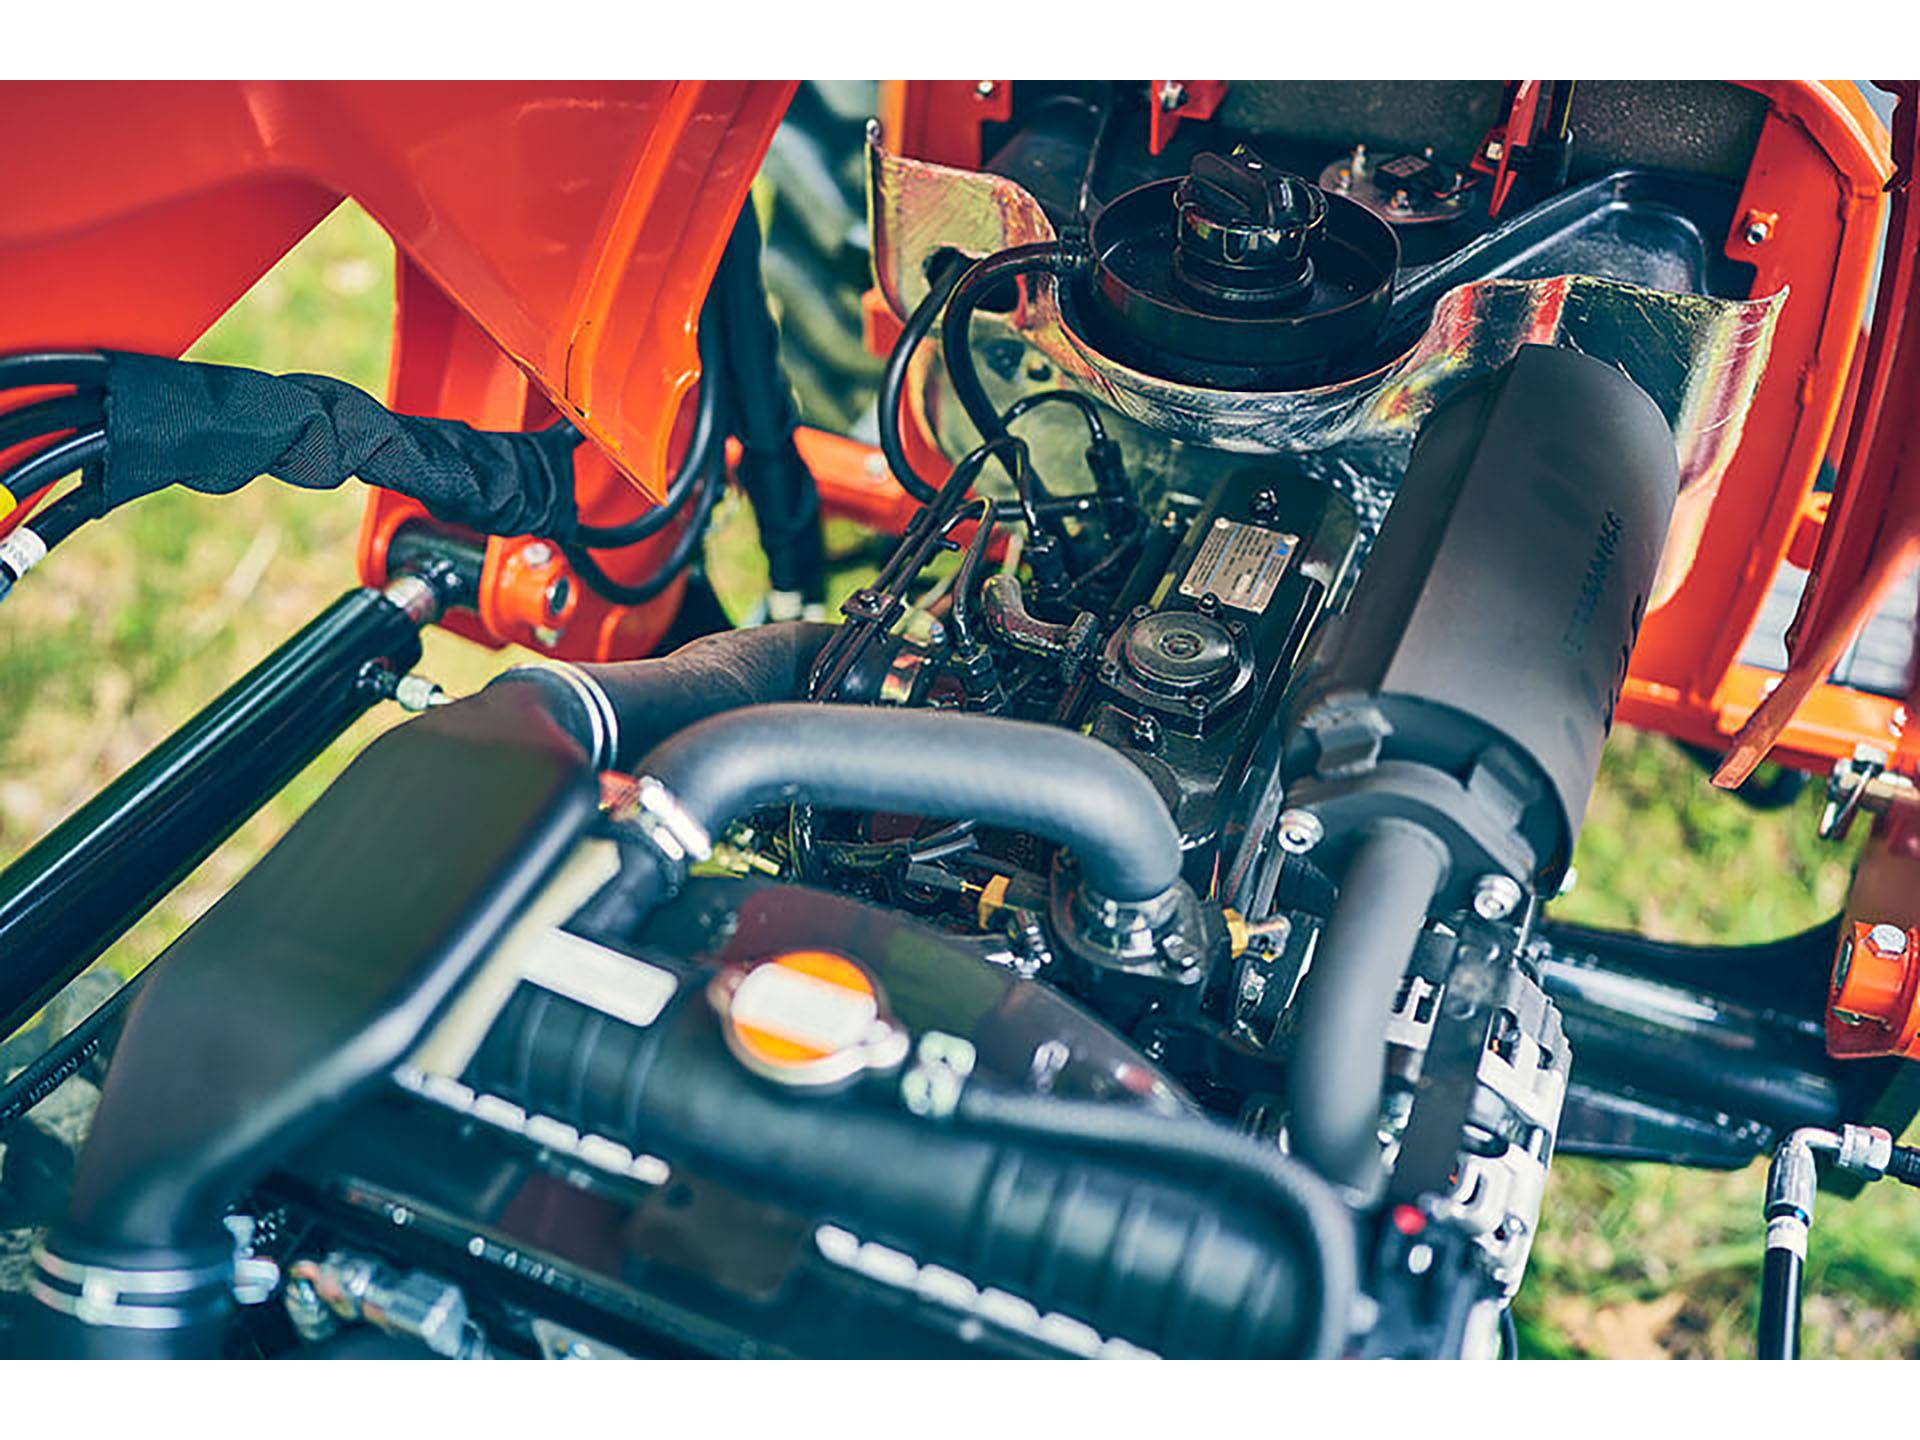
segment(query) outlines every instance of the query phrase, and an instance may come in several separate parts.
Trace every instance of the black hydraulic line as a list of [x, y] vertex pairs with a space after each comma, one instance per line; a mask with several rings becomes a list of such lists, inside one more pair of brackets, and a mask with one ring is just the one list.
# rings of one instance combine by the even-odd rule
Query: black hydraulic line
[[568, 541], [580, 549], [615, 549], [637, 544], [662, 530], [686, 502], [709, 472], [715, 446], [725, 441], [720, 431], [724, 359], [717, 332], [719, 326], [703, 316], [698, 338], [702, 374], [692, 435], [661, 501], [633, 520], [613, 525], [577, 524]]
[[1763, 1265], [1757, 1353], [1759, 1359], [1799, 1359], [1803, 1263], [1799, 1255], [1788, 1249], [1771, 1247], [1766, 1250]]
[[585, 583], [605, 599], [617, 604], [632, 606], [647, 603], [663, 592], [692, 562], [704, 539], [712, 511], [724, 491], [725, 466], [717, 455], [712, 457], [701, 486], [694, 492], [686, 524], [671, 550], [652, 574], [631, 584], [616, 580], [607, 573], [585, 546], [568, 543], [561, 547], [570, 565]]
[[1025, 395], [1014, 401], [1000, 416], [1002, 427], [1008, 427], [1045, 403], [1065, 404], [1076, 410], [1084, 420], [1091, 442], [1098, 443], [1108, 439], [1097, 404], [1088, 397], [1072, 390], [1056, 389]]
[[82, 393], [49, 400], [0, 414], [0, 451], [38, 437], [47, 436], [71, 430], [97, 429], [103, 424], [104, 412], [99, 395]]
[[1362, 1192], [1370, 1189], [1379, 1174], [1380, 1152], [1377, 1136], [1385, 1065], [1386, 1031], [1393, 1001], [1448, 865], [1444, 848], [1430, 833], [1409, 823], [1387, 819], [1367, 835], [1349, 865], [1338, 898], [1303, 984], [1297, 1043], [1289, 1066], [1290, 1110], [1288, 1129], [1294, 1150], [1328, 1178]]
[[772, 315], [762, 277], [760, 229], [751, 203], [738, 217], [716, 279], [714, 298], [723, 335], [728, 379], [725, 398], [732, 430], [742, 445], [736, 480], [752, 505], [773, 589], [815, 604], [825, 601], [826, 562], [817, 483], [794, 441], [800, 416], [781, 359], [779, 330]]
[[95, 959], [374, 702], [380, 692], [368, 679], [370, 668], [410, 669], [420, 658], [418, 626], [433, 617], [432, 591], [423, 582], [407, 577], [384, 593], [362, 588], [342, 597], [0, 874], [0, 1036], [10, 1035]]
[[[17, 497], [24, 497], [48, 483], [93, 464], [105, 456], [107, 445], [105, 434], [97, 429], [84, 431], [52, 444], [0, 477], [0, 482]], [[83, 501], [77, 493], [61, 500], [30, 524], [50, 549], [81, 523], [96, 517], [97, 507], [91, 495]], [[56, 512], [67, 506], [61, 513], [72, 516], [70, 520], [58, 519]]]
[[[942, 351], [950, 382], [964, 410], [985, 442], [1007, 433], [998, 412], [993, 408], [975, 367], [971, 346], [971, 324], [975, 311], [994, 290], [1017, 277], [1039, 273], [1063, 276], [1076, 272], [1084, 260], [1081, 253], [1057, 241], [1013, 247], [976, 262], [957, 283], [948, 301], [942, 325]], [[1015, 473], [1010, 460], [1001, 456], [1010, 478]]]
[[1501, 1346], [1499, 1358], [1513, 1360], [1521, 1359], [1517, 1324], [1510, 1304], [1502, 1306], [1500, 1313], [1500, 1338]]
[[97, 352], [23, 352], [0, 357], [0, 389], [29, 388], [56, 386], [96, 387], [106, 384], [109, 364], [105, 355]]
[[889, 355], [880, 380], [877, 409], [880, 448], [894, 478], [908, 494], [923, 505], [933, 502], [937, 489], [915, 471], [905, 451], [901, 428], [901, 411], [912, 358], [933, 327], [954, 288], [970, 267], [966, 257], [955, 253], [947, 256], [929, 278], [929, 292], [913, 310]]

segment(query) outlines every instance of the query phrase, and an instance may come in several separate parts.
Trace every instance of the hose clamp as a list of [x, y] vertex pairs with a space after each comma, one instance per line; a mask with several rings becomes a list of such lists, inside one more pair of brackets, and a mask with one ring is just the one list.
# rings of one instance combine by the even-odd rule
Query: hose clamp
[[89, 1326], [154, 1331], [185, 1329], [218, 1318], [230, 1304], [233, 1264], [223, 1261], [201, 1266], [143, 1269], [69, 1261], [43, 1244], [35, 1253], [35, 1273], [28, 1286], [31, 1297], [47, 1308]]
[[584, 671], [566, 662], [551, 662], [517, 667], [503, 673], [495, 683], [517, 680], [563, 687], [578, 704], [586, 719], [588, 759], [595, 771], [611, 767], [618, 754], [619, 731], [617, 713], [602, 687]]
[[706, 829], [656, 776], [639, 776], [628, 813], [619, 818], [633, 827], [677, 870], [683, 870], [690, 862], [707, 860], [712, 854], [712, 840]]

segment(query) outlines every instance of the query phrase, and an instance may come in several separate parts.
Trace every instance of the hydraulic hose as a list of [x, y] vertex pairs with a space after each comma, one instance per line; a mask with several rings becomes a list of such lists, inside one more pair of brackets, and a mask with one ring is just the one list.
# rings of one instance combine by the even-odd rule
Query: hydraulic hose
[[[1004, 282], [1023, 275], [1045, 273], [1061, 276], [1075, 273], [1083, 262], [1080, 254], [1057, 241], [1013, 247], [979, 261], [968, 270], [951, 292], [942, 326], [942, 351], [949, 379], [962, 406], [985, 442], [1006, 433], [1003, 421], [989, 399], [974, 364], [971, 348], [971, 324], [974, 314], [989, 294]], [[1003, 456], [1010, 477], [1014, 472]]]
[[1389, 819], [1378, 824], [1361, 843], [1345, 874], [1338, 898], [1304, 983], [1296, 1045], [1290, 1064], [1290, 1134], [1293, 1149], [1330, 1180], [1363, 1192], [1371, 1189], [1378, 1175], [1380, 1155], [1376, 1134], [1382, 1095], [1387, 1026], [1393, 999], [1447, 868], [1447, 854], [1438, 839], [1411, 823]]
[[910, 496], [924, 505], [933, 502], [937, 488], [918, 475], [905, 451], [900, 416], [912, 358], [933, 327], [955, 286], [969, 268], [964, 258], [956, 254], [946, 258], [931, 277], [929, 291], [912, 312], [889, 355], [881, 376], [877, 406], [880, 448], [894, 478]]
[[1178, 832], [1153, 782], [1118, 752], [1085, 736], [1034, 723], [975, 715], [832, 705], [780, 704], [752, 707], [707, 719], [673, 736], [647, 756], [639, 769], [665, 787], [692, 820], [710, 835], [757, 806], [798, 801], [829, 807], [965, 818], [1041, 836], [1074, 852], [1090, 890], [1107, 900], [1130, 905], [1159, 899], [1180, 880], [1181, 851]]

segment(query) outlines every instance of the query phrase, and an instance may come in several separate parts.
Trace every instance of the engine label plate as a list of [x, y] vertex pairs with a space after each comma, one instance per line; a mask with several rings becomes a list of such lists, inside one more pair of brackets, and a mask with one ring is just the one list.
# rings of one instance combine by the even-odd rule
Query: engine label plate
[[1179, 593], [1190, 598], [1214, 597], [1221, 604], [1257, 614], [1265, 611], [1299, 541], [1295, 535], [1221, 517], [1214, 521], [1179, 586]]

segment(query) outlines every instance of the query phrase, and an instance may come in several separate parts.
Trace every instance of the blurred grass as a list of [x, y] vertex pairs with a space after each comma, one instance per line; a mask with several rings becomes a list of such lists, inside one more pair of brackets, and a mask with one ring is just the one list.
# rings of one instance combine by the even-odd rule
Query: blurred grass
[[[357, 487], [321, 494], [261, 482], [229, 498], [166, 491], [96, 526], [23, 585], [0, 613], [0, 861], [11, 860], [354, 581], [353, 556], [362, 496]], [[1740, 1355], [1750, 1353], [1760, 1240], [1761, 1167], [1725, 1175], [1563, 1159], [1556, 1164], [1519, 1318], [1524, 1352], [1537, 1355]], [[1559, 916], [1684, 941], [1770, 939], [1830, 915], [1844, 896], [1852, 855], [1813, 840], [1817, 795], [1769, 815], [1712, 792], [1694, 764], [1662, 738], [1621, 731], [1614, 735], [1575, 861], [1579, 884], [1553, 907]], [[384, 391], [392, 298], [391, 245], [367, 217], [349, 204], [330, 217], [201, 340], [195, 358], [332, 374], [378, 394]], [[1881, 1189], [1852, 1202], [1824, 1200], [1809, 1273], [1805, 1344], [1812, 1355], [1920, 1354], [1920, 1249], [1911, 1245], [1911, 1201]], [[125, 974], [144, 964], [230, 885], [377, 731], [402, 717], [386, 706], [353, 727], [102, 960]], [[745, 508], [733, 503], [719, 518], [710, 557], [716, 587], [729, 598], [754, 594], [765, 577]], [[429, 631], [423, 668], [457, 694], [470, 690], [515, 658]], [[835, 524], [829, 542], [838, 553], [857, 545], [852, 528]], [[838, 577], [836, 598], [856, 581], [852, 567]]]

